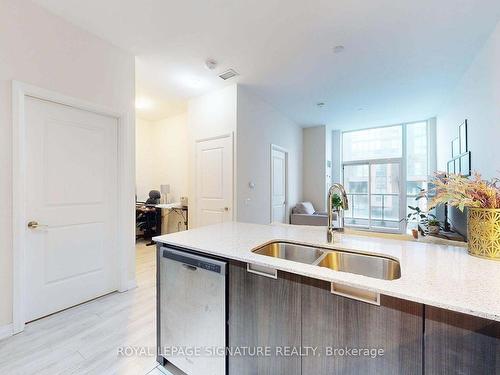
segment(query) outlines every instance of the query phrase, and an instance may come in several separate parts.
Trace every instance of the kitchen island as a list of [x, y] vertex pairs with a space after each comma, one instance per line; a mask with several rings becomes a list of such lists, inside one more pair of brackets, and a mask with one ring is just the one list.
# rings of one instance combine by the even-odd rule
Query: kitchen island
[[[228, 355], [226, 374], [359, 374], [364, 373], [403, 374], [442, 374], [446, 373], [489, 374], [500, 372], [500, 263], [471, 257], [464, 248], [337, 233], [334, 244], [326, 244], [326, 228], [283, 225], [259, 225], [233, 222], [157, 237], [159, 260], [165, 247], [227, 261], [227, 347], [269, 347], [274, 352], [272, 356]], [[297, 243], [333, 250], [360, 253], [397, 261], [401, 275], [392, 280], [370, 277], [354, 273], [335, 271], [329, 268], [260, 254], [251, 251], [274, 241]], [[360, 298], [344, 297], [352, 291], [364, 291], [375, 298], [370, 304]], [[347, 293], [332, 294], [333, 285], [347, 288]], [[282, 348], [302, 348], [301, 352], [285, 355]], [[164, 302], [159, 292], [159, 310]], [[372, 356], [373, 350], [383, 351]], [[369, 355], [360, 355], [362, 349]], [[314, 347], [319, 353], [312, 353]]]

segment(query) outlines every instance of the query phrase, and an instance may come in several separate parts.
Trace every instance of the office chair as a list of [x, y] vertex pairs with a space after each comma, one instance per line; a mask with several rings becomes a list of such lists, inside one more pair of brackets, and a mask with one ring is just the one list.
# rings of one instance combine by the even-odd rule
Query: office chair
[[[158, 227], [161, 222], [156, 215], [161, 215], [161, 212], [157, 211], [155, 205], [159, 204], [161, 196], [160, 192], [156, 190], [149, 191], [149, 197], [146, 201], [144, 205], [136, 206], [136, 227], [143, 233], [135, 238], [137, 239], [142, 238], [147, 239], [151, 239], [152, 237], [161, 233], [161, 228]], [[153, 245], [154, 243], [152, 241], [147, 245]]]
[[157, 190], [151, 190], [149, 193], [149, 197], [146, 201], [146, 205], [156, 205], [160, 203], [161, 193]]

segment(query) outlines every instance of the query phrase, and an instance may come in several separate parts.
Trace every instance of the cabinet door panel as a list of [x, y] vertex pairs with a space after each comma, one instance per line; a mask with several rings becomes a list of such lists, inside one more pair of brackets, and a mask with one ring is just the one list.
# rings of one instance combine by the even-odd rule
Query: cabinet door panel
[[[322, 356], [303, 357], [302, 374], [326, 375], [335, 374], [341, 375], [362, 374], [406, 375], [422, 374], [423, 305], [381, 295], [381, 305], [377, 306], [347, 298], [331, 294], [329, 283], [318, 280], [304, 279], [302, 287], [302, 346], [318, 346]], [[351, 355], [347, 355], [345, 351], [338, 350], [332, 355], [326, 356], [326, 348], [349, 349], [372, 349], [369, 355]], [[383, 354], [372, 358], [373, 350], [383, 349]]]
[[[274, 279], [249, 273], [242, 264], [231, 264], [229, 271], [229, 346], [234, 349], [236, 347], [269, 347], [274, 355], [277, 347], [290, 346], [301, 347], [301, 323], [300, 276], [283, 273], [279, 273], [278, 279]], [[229, 374], [240, 375], [275, 375], [279, 374], [296, 375], [301, 374], [301, 357], [267, 356], [229, 356]]]
[[453, 375], [457, 374], [468, 375], [483, 375], [500, 374], [500, 323], [433, 307], [426, 306], [425, 311], [425, 374], [432, 375]]

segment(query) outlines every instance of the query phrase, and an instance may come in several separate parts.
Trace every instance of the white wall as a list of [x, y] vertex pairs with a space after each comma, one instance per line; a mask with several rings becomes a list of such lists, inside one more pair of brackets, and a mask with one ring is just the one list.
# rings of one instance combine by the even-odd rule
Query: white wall
[[[189, 159], [189, 217], [190, 227], [196, 227], [196, 220], [195, 179], [195, 151], [196, 153], [195, 141], [230, 134], [236, 138], [237, 120], [237, 85], [231, 85], [219, 90], [214, 91], [202, 96], [189, 100], [188, 105], [187, 123], [188, 127]], [[236, 204], [233, 202], [233, 214], [236, 218]], [[236, 147], [234, 147], [234, 165], [236, 165]], [[235, 201], [235, 194], [232, 200]]]
[[138, 118], [136, 130], [136, 183], [138, 200], [145, 201], [148, 197], [149, 191], [154, 189], [159, 190], [161, 184], [170, 184], [169, 198], [174, 201], [179, 201], [181, 196], [188, 196], [189, 190], [188, 180], [189, 176], [188, 168], [189, 150], [187, 120], [187, 113], [155, 121], [149, 121]]
[[187, 113], [179, 115], [170, 117], [153, 123], [152, 130], [154, 141], [154, 168], [153, 181], [159, 189], [160, 184], [170, 184], [170, 191], [169, 198], [178, 202], [181, 196], [188, 196], [189, 192], [189, 160], [189, 149], [187, 119]]
[[327, 156], [327, 148], [331, 151], [331, 142], [329, 147], [327, 147], [327, 127], [323, 125], [319, 126], [303, 128], [303, 200], [311, 202], [317, 211], [326, 211], [326, 162], [327, 158], [331, 160], [331, 156]]
[[[500, 139], [500, 21], [488, 40], [479, 52], [455, 89], [450, 95], [450, 100], [437, 115], [436, 131], [437, 169], [442, 171], [446, 170], [447, 161], [451, 159], [451, 140], [458, 135], [458, 125], [466, 119], [468, 120], [468, 147], [471, 152], [471, 170], [481, 173], [484, 178], [500, 177], [500, 153], [498, 144]], [[451, 207], [449, 213], [449, 219], [456, 230], [466, 236], [466, 215]]]
[[[270, 202], [270, 145], [274, 144], [284, 148], [288, 151], [288, 165], [289, 171], [288, 184], [289, 190], [288, 205], [290, 210], [302, 197], [302, 130], [298, 125], [287, 118], [268, 104], [256, 96], [246, 87], [238, 86], [237, 115], [237, 148], [238, 152], [237, 171], [237, 221], [260, 223], [269, 223], [271, 219]], [[249, 182], [255, 182], [255, 189], [249, 189]]]
[[156, 150], [153, 144], [155, 140], [153, 132], [154, 123], [140, 118], [136, 118], [136, 193], [138, 201], [145, 201], [148, 197], [148, 192], [154, 188], [158, 189], [155, 179], [155, 168], [154, 163]]
[[437, 158], [439, 170], [446, 170], [446, 162], [451, 159], [451, 140], [458, 135], [458, 126], [464, 119], [468, 119], [468, 142], [471, 153], [472, 169], [479, 172], [485, 177], [500, 177], [500, 153], [499, 149], [500, 131], [500, 21], [488, 41], [477, 55], [450, 97], [450, 101], [437, 115]]
[[[0, 327], [12, 321], [12, 188], [12, 150], [11, 146], [12, 128], [11, 97], [11, 80], [21, 81], [77, 98], [111, 108], [120, 113], [128, 114], [130, 119], [127, 131], [128, 143], [125, 147], [134, 150], [134, 57], [111, 45], [81, 30], [40, 8], [27, 0], [1, 0], [0, 5], [0, 132], [0, 195], [2, 201], [0, 211]], [[130, 249], [123, 249], [130, 252], [130, 260], [133, 260], [133, 178], [130, 185], [131, 217], [125, 229], [130, 232]], [[133, 174], [135, 164], [133, 159], [127, 161]], [[132, 268], [130, 278], [135, 272]]]

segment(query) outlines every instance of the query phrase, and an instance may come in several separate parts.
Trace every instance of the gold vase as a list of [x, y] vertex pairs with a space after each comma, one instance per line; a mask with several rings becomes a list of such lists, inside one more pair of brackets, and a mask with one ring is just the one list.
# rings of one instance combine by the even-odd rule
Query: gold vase
[[469, 208], [468, 209], [468, 251], [470, 255], [495, 260], [500, 260], [500, 209]]

